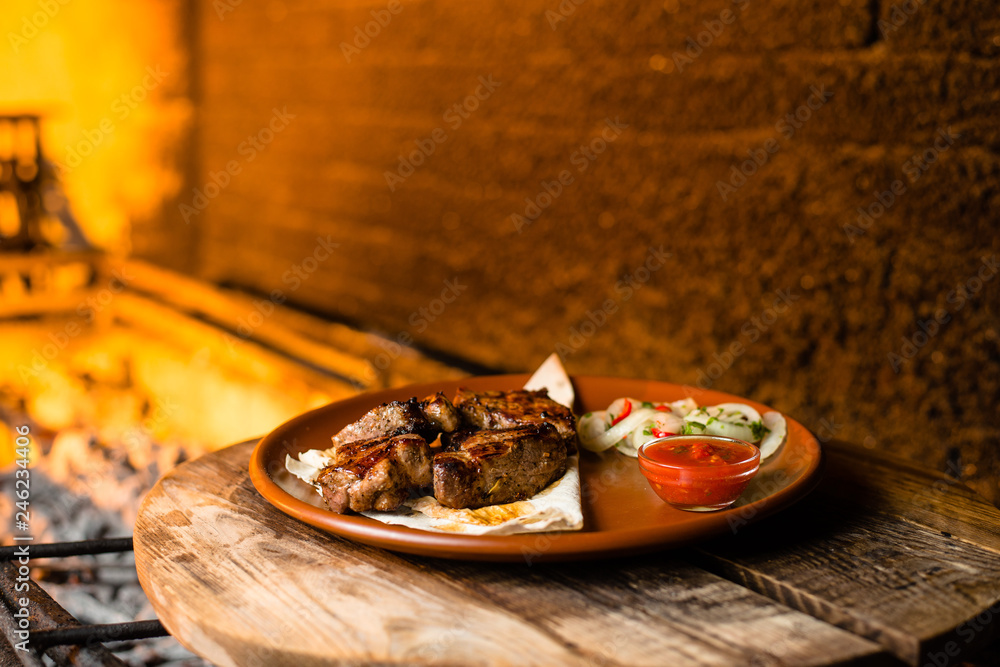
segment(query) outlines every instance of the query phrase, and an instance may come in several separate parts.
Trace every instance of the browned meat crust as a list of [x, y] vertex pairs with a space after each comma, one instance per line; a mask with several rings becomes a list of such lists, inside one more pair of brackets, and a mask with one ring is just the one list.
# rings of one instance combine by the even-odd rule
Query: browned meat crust
[[418, 435], [406, 434], [341, 444], [334, 456], [334, 463], [321, 471], [316, 480], [331, 511], [341, 514], [348, 509], [358, 512], [374, 509], [385, 511], [396, 510], [409, 496], [411, 489], [428, 486], [432, 483], [431, 453], [427, 442]]
[[[328, 505], [333, 512], [378, 510], [389, 511], [399, 508], [413, 490], [433, 484], [435, 498], [444, 505], [455, 508], [474, 508], [529, 499], [564, 473], [567, 456], [576, 452], [575, 418], [570, 410], [550, 399], [546, 391], [472, 391], [460, 388], [453, 405], [441, 392], [421, 400], [393, 401], [374, 408], [333, 437], [334, 463], [322, 471], [317, 480]], [[433, 457], [427, 443], [443, 433], [444, 450]]]
[[452, 403], [446, 398], [441, 391], [436, 394], [425, 398], [420, 404], [424, 413], [427, 418], [440, 432], [449, 433], [457, 429], [460, 424], [461, 418], [458, 412]]
[[416, 434], [429, 442], [434, 440], [439, 433], [453, 431], [459, 425], [459, 414], [441, 392], [419, 401], [414, 397], [405, 402], [395, 401], [382, 404], [366, 413], [361, 419], [347, 426], [333, 437], [333, 448], [337, 449], [344, 444], [404, 434]]
[[446, 450], [435, 455], [433, 462], [434, 497], [443, 505], [454, 508], [475, 508], [527, 499], [539, 492], [565, 472], [567, 454], [564, 442], [555, 428], [549, 424], [531, 424], [500, 430], [458, 431], [446, 438]]
[[577, 453], [577, 439], [575, 418], [570, 409], [549, 398], [546, 390], [530, 391], [525, 390], [505, 391], [476, 391], [460, 388], [454, 399], [454, 406], [467, 424], [484, 429], [500, 429], [533, 424], [551, 424], [558, 432], [566, 447], [567, 453], [571, 455]]

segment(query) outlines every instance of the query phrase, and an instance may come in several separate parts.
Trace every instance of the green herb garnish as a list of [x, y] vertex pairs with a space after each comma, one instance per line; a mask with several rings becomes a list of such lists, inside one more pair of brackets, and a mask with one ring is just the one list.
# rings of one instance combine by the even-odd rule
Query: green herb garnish
[[689, 435], [694, 434], [694, 428], [696, 427], [702, 431], [706, 430], [706, 425], [698, 422], [686, 422], [682, 428], [681, 435]]
[[771, 431], [761, 423], [763, 422], [759, 420], [749, 424], [755, 442], [759, 441]]

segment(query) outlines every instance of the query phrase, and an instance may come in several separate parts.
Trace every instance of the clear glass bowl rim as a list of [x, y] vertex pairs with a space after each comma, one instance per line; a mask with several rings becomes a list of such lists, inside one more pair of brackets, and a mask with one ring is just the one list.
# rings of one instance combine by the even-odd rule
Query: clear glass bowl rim
[[[739, 474], [751, 469], [756, 469], [760, 462], [760, 451], [753, 443], [725, 436], [690, 434], [692, 435], [676, 435], [656, 438], [645, 443], [638, 449], [638, 459], [641, 466], [653, 471], [658, 469], [663, 470], [677, 471], [695, 468], [710, 470], [720, 473], [731, 472]], [[734, 443], [753, 451], [753, 455], [747, 458], [717, 466], [705, 467], [698, 466], [669, 464], [653, 460], [645, 455], [645, 448], [667, 440], [684, 442], [701, 441]], [[725, 474], [721, 474], [717, 477], [725, 477]]]

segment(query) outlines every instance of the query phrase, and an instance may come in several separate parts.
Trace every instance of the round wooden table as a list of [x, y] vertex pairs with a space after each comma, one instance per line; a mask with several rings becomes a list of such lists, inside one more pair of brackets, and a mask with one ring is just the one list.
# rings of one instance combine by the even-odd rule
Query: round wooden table
[[622, 559], [558, 564], [498, 564], [449, 561], [397, 554], [329, 535], [274, 510], [254, 489], [246, 472], [254, 442], [246, 442], [189, 461], [167, 474], [145, 498], [135, 529], [135, 554], [140, 581], [167, 630], [190, 650], [219, 665], [419, 664], [424, 665], [821, 665], [858, 664], [958, 665], [995, 637], [1000, 629], [1000, 512], [954, 479], [838, 441], [824, 444], [827, 468], [818, 489], [792, 508], [727, 536], [690, 548]]

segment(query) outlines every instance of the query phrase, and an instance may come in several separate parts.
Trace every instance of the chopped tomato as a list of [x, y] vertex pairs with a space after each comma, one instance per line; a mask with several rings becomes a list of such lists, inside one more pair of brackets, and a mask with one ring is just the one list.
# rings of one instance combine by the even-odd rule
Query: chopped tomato
[[696, 460], [705, 459], [710, 457], [714, 454], [712, 444], [700, 442], [702, 443], [696, 443], [691, 446], [691, 457]]

